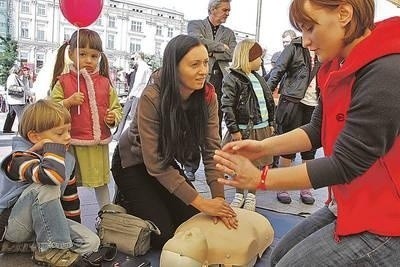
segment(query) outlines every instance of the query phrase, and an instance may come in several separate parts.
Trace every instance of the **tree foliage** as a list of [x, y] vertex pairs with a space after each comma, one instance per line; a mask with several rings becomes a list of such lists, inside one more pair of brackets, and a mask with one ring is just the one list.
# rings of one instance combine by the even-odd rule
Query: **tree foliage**
[[152, 71], [153, 71], [161, 67], [162, 63], [162, 59], [161, 57], [157, 55], [153, 55], [145, 54], [143, 60], [148, 64]]
[[0, 36], [0, 85], [4, 85], [5, 84], [11, 68], [15, 63], [16, 62], [18, 53], [17, 52], [17, 41], [11, 39], [10, 35], [6, 37]]

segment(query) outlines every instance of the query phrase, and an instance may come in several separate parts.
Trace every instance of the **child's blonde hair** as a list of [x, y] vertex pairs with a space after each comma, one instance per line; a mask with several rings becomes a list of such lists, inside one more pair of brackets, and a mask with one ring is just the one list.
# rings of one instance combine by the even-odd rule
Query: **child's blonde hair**
[[249, 52], [250, 50], [256, 42], [255, 40], [249, 39], [245, 39], [239, 42], [238, 42], [234, 50], [233, 55], [231, 66], [232, 69], [241, 70], [245, 73], [247, 74], [251, 73], [250, 63], [249, 58]]
[[69, 111], [65, 107], [58, 103], [52, 100], [48, 99], [41, 99], [36, 102], [29, 105], [23, 111], [19, 125], [18, 131], [20, 135], [26, 139], [28, 139], [28, 134], [30, 131], [34, 131], [38, 133], [66, 124], [71, 122], [71, 117]]

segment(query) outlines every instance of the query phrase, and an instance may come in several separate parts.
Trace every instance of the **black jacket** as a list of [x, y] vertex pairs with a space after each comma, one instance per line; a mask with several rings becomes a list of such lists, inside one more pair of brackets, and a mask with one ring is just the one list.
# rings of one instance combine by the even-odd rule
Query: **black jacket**
[[267, 84], [268, 88], [273, 92], [280, 82], [279, 90], [281, 95], [288, 96], [300, 100], [304, 97], [305, 93], [312, 78], [311, 75], [311, 58], [308, 49], [302, 47], [302, 37], [297, 37], [283, 50], [277, 61], [275, 66], [271, 71]]
[[[262, 119], [259, 104], [251, 82], [246, 74], [238, 70], [230, 69], [230, 72], [224, 77], [222, 87], [221, 109], [224, 114], [224, 119], [229, 132], [231, 133], [235, 133], [239, 131], [238, 124], [248, 124], [249, 120], [251, 119], [254, 125], [261, 123]], [[265, 81], [258, 73], [252, 72], [259, 81], [264, 93], [264, 97], [267, 105], [269, 119], [268, 120], [270, 126], [274, 126], [274, 115], [275, 105], [271, 91], [268, 89]]]

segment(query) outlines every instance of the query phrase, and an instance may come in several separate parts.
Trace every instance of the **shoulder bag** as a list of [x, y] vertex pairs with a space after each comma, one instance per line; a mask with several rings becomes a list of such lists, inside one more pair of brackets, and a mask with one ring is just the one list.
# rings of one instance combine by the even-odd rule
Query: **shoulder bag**
[[102, 244], [115, 243], [119, 251], [135, 256], [144, 255], [150, 248], [150, 237], [151, 233], [162, 234], [155, 224], [148, 220], [144, 220], [138, 217], [128, 214], [124, 208], [115, 204], [107, 204], [99, 212], [97, 230]]

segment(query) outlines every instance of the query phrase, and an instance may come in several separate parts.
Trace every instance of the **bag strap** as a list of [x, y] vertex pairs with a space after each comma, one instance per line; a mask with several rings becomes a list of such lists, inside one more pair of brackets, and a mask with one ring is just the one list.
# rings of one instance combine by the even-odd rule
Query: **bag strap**
[[150, 230], [156, 234], [159, 235], [161, 234], [161, 232], [157, 226], [156, 225], [156, 224], [149, 220], [143, 220], [147, 223], [145, 224], [148, 224]]
[[107, 213], [122, 213], [126, 214], [127, 212], [125, 208], [119, 205], [117, 205], [112, 203], [104, 205], [101, 209], [100, 209], [98, 213], [98, 217], [102, 218], [102, 214]]

